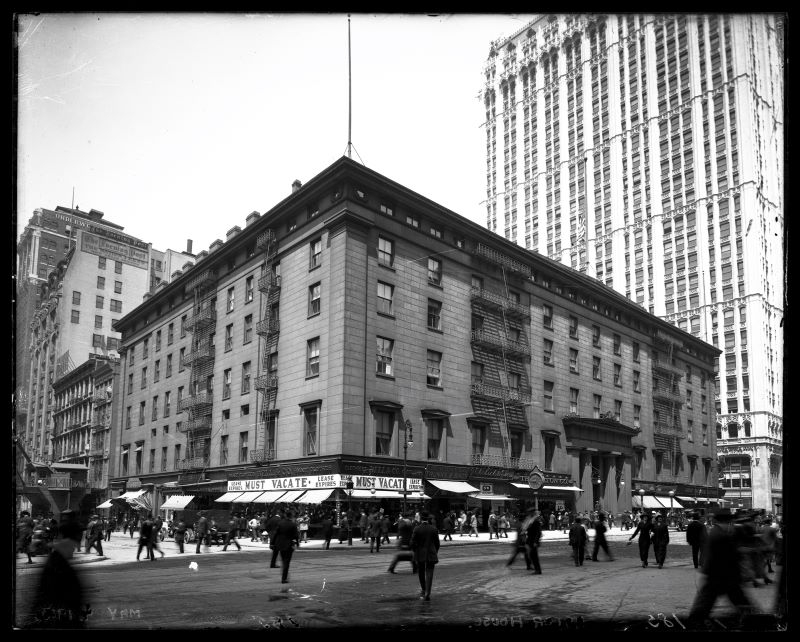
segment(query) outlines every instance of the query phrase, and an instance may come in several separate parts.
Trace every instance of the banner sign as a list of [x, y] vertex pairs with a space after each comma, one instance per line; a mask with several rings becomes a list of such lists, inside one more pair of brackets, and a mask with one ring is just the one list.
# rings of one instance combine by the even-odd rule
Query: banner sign
[[[349, 481], [353, 481], [353, 489], [369, 489], [399, 491], [403, 491], [403, 477], [383, 477], [375, 476], [330, 474], [332, 475], [301, 476], [264, 479], [246, 479], [228, 480], [227, 485], [227, 491], [272, 491], [301, 490], [345, 488], [345, 484]], [[423, 490], [422, 478], [407, 478], [407, 491], [412, 492], [418, 492]]]
[[147, 249], [141, 249], [126, 243], [106, 238], [87, 232], [83, 232], [81, 236], [81, 251], [86, 252], [131, 265], [138, 268], [147, 270], [149, 266], [149, 253]]

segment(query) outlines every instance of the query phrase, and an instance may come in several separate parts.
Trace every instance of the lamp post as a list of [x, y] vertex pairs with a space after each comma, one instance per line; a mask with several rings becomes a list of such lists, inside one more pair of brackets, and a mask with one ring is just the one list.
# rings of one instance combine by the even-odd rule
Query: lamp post
[[348, 537], [348, 545], [352, 547], [352, 500], [353, 484], [352, 480], [348, 480], [345, 486], [347, 491], [348, 497], [348, 513], [347, 517]]
[[643, 516], [644, 512], [644, 504], [643, 500], [645, 493], [645, 489], [640, 487], [638, 493], [639, 491], [640, 501], [640, 512]]
[[412, 425], [411, 421], [407, 419], [404, 424], [404, 444], [403, 451], [404, 449], [403, 466], [403, 503], [402, 507], [403, 515], [406, 516], [407, 485], [407, 450], [409, 446], [413, 447], [413, 442]]
[[675, 492], [674, 490], [670, 490], [668, 494], [669, 494], [670, 500], [670, 524], [674, 526], [674, 518], [673, 499]]

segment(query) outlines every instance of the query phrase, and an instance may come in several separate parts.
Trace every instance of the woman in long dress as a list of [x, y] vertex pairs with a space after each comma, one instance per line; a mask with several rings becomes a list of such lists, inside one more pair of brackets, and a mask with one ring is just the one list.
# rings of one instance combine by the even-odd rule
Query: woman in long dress
[[651, 540], [652, 523], [649, 514], [643, 514], [628, 542], [629, 545], [638, 533], [639, 537], [638, 542], [641, 562], [643, 568], [648, 567], [648, 557]]

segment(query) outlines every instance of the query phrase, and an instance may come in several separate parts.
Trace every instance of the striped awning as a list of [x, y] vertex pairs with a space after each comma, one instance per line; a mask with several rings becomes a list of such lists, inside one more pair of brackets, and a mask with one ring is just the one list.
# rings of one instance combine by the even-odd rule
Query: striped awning
[[224, 494], [218, 498], [213, 501], [217, 502], [231, 502], [235, 498], [239, 496], [244, 493], [238, 491], [228, 492]]
[[473, 499], [493, 501], [509, 501], [513, 498], [505, 495], [483, 494], [478, 493], [478, 494], [469, 495], [469, 497]]
[[173, 495], [168, 498], [161, 504], [160, 509], [182, 510], [196, 497], [192, 495]]
[[[352, 497], [362, 499], [403, 499], [403, 492], [381, 490], [376, 490], [374, 494], [369, 490], [361, 489], [352, 491]], [[419, 491], [407, 492], [406, 497], [407, 501], [412, 501], [420, 499], [430, 499], [430, 497], [426, 495], [420, 496]]]
[[431, 484], [441, 490], [449, 492], [465, 494], [479, 492], [479, 489], [464, 481], [434, 480], [426, 480]]
[[233, 503], [250, 503], [263, 493], [261, 491], [247, 491], [249, 492], [244, 492], [240, 495], [230, 500]]
[[298, 501], [299, 503], [306, 504], [318, 504], [328, 499], [332, 493], [334, 489], [313, 489], [306, 492]]
[[259, 497], [254, 500], [254, 503], [274, 503], [278, 501], [282, 496], [286, 494], [286, 491], [282, 490], [273, 490], [260, 493]]
[[302, 490], [291, 490], [286, 492], [284, 495], [280, 497], [278, 501], [285, 503], [289, 503], [297, 501], [306, 491]]
[[129, 491], [119, 496], [118, 499], [136, 499], [148, 491], [144, 489], [133, 491]]
[[101, 504], [97, 506], [97, 509], [102, 509], [109, 508], [113, 506], [113, 504], [111, 500], [107, 500]]

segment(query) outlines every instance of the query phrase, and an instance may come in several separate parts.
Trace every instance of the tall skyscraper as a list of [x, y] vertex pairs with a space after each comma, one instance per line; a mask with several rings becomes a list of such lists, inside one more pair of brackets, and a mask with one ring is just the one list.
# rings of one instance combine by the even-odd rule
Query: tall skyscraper
[[[486, 115], [487, 227], [511, 240], [597, 278], [654, 314], [721, 348], [715, 399], [684, 399], [683, 412], [694, 404], [715, 404], [720, 481], [733, 503], [782, 512], [783, 294], [783, 15], [777, 14], [695, 15], [625, 15], [542, 15], [509, 37], [491, 43], [482, 95]], [[683, 436], [692, 429], [684, 414]]]

